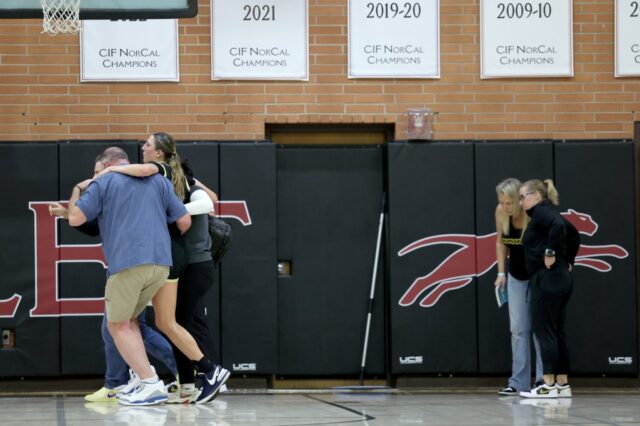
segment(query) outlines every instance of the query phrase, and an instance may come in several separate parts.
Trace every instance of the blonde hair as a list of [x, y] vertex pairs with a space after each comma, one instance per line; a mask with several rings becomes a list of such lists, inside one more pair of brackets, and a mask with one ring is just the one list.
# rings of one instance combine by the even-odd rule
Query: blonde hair
[[[524, 220], [522, 231], [523, 232], [527, 225], [528, 221], [528, 216], [523, 213], [519, 201], [519, 190], [522, 185], [518, 179], [514, 178], [508, 178], [500, 182], [496, 187], [496, 192], [498, 196], [502, 195], [511, 199], [514, 208], [513, 213], [513, 217], [523, 217], [523, 222]], [[511, 218], [505, 214], [502, 218], [502, 227], [503, 235], [507, 235], [509, 232]]]
[[176, 149], [176, 142], [172, 136], [163, 132], [153, 133], [156, 149], [160, 149], [164, 154], [165, 161], [172, 168], [172, 183], [177, 196], [181, 199], [185, 199], [185, 185], [186, 179], [181, 164], [181, 160]]
[[554, 205], [559, 205], [559, 194], [556, 188], [552, 179], [546, 179], [543, 181], [537, 179], [533, 180], [529, 180], [522, 185], [530, 191], [539, 192], [543, 199], [547, 199], [551, 201]]

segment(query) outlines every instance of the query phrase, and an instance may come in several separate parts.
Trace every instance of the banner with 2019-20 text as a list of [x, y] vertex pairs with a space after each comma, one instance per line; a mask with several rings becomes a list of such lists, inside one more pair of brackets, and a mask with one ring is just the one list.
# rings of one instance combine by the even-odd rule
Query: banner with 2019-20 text
[[440, 78], [439, 26], [439, 0], [402, 0], [387, 2], [376, 2], [368, 0], [349, 0], [349, 78]]

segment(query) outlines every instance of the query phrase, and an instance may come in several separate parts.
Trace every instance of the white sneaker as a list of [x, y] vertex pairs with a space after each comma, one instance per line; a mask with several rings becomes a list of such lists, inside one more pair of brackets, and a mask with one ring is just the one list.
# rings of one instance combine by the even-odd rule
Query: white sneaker
[[195, 387], [192, 389], [185, 389], [184, 386], [179, 385], [175, 382], [170, 383], [166, 388], [168, 394], [168, 398], [167, 403], [172, 404], [191, 403], [196, 401], [199, 396], [201, 391]]
[[123, 395], [119, 398], [118, 402], [123, 405], [138, 406], [163, 404], [168, 399], [166, 390], [162, 380], [158, 380], [154, 383], [148, 383], [141, 381], [131, 393]]
[[555, 384], [553, 385], [546, 385], [545, 382], [534, 387], [528, 391], [522, 391], [519, 395], [524, 398], [558, 398], [558, 391]]
[[570, 398], [572, 397], [572, 393], [570, 385], [568, 383], [564, 385], [555, 384], [558, 392], [558, 397], [561, 398]]
[[121, 390], [117, 395], [116, 393], [116, 398], [120, 399], [121, 397], [130, 393], [136, 388], [140, 382], [140, 380], [136, 373], [132, 370], [134, 369], [129, 369], [129, 373], [130, 377], [129, 381]]
[[[123, 396], [131, 393], [141, 382], [140, 378], [137, 375], [133, 370], [134, 369], [129, 369], [130, 378], [129, 382], [120, 389], [119, 393], [116, 394], [116, 398], [120, 399]], [[156, 374], [155, 368], [151, 365], [150, 367], [154, 375]]]

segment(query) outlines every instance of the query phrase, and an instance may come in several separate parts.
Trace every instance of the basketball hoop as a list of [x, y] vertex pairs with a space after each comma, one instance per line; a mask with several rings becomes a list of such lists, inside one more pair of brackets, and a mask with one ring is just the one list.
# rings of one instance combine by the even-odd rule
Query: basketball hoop
[[42, 33], [46, 33], [51, 35], [55, 35], [59, 33], [74, 34], [80, 30], [81, 24], [79, 17], [80, 0], [41, 0], [43, 12], [43, 29]]

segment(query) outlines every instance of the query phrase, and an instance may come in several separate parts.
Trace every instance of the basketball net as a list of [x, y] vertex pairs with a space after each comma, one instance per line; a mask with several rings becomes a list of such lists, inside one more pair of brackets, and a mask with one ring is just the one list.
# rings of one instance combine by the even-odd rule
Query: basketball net
[[51, 35], [55, 35], [60, 33], [73, 34], [77, 33], [81, 27], [81, 23], [79, 17], [80, 0], [41, 0], [43, 11], [43, 29], [42, 33], [46, 33]]

